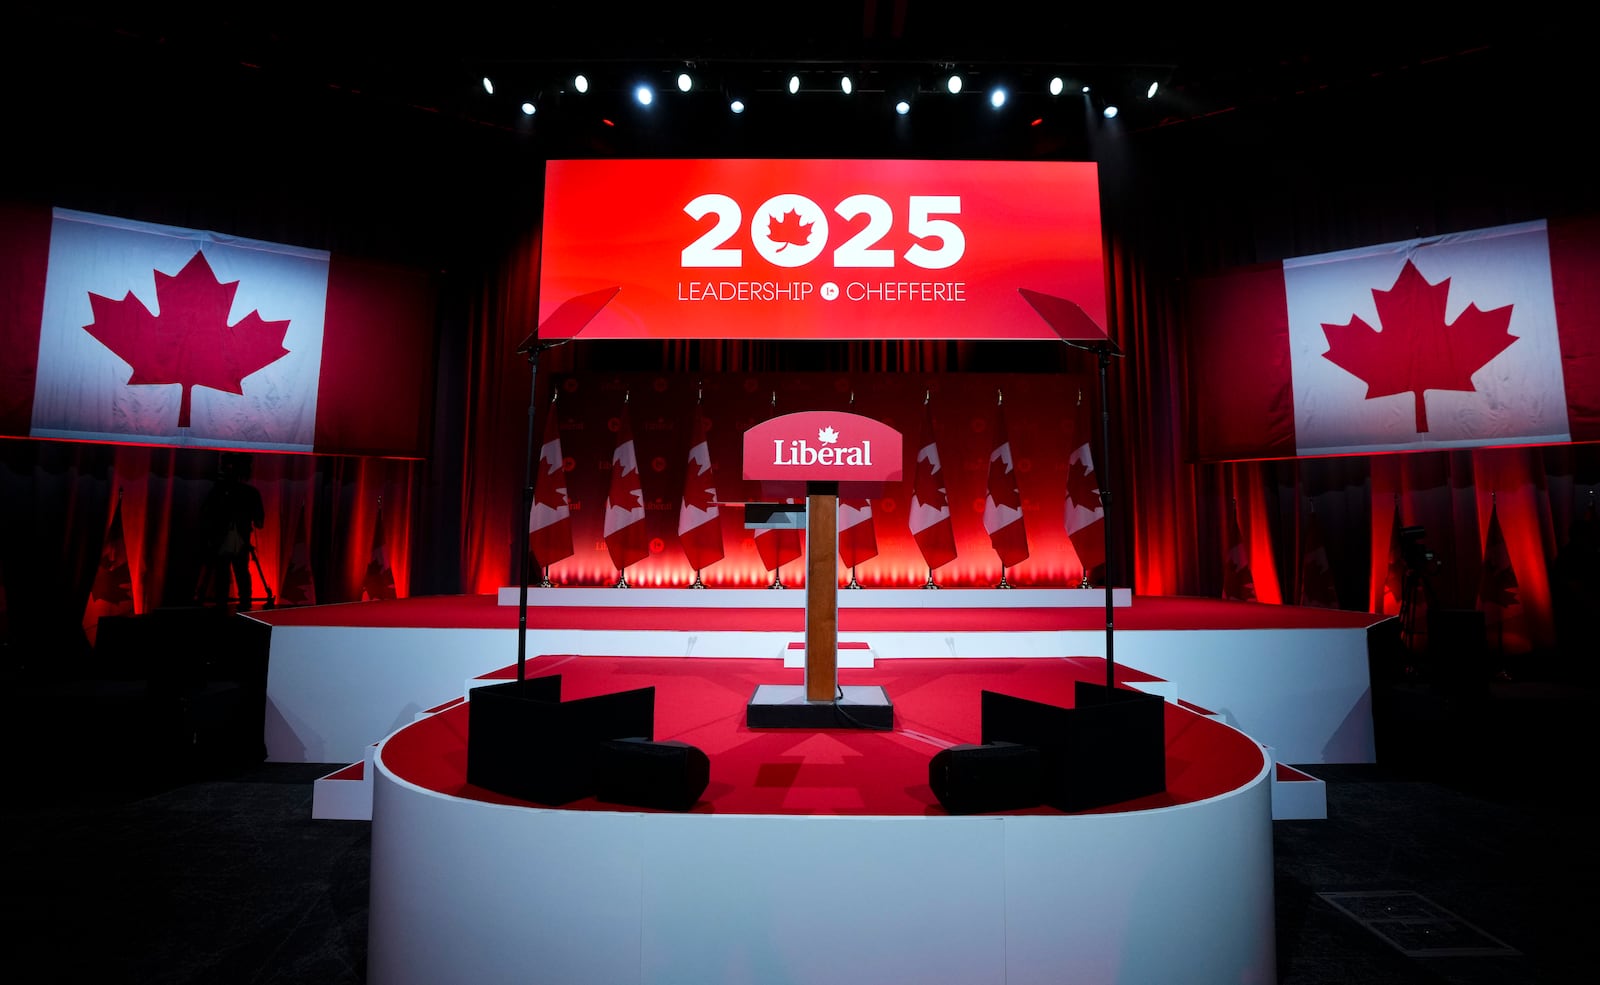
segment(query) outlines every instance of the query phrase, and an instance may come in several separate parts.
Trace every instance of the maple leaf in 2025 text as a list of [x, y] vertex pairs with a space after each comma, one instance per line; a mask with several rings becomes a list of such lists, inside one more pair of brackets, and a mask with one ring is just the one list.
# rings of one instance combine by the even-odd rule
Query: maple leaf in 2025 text
[[227, 321], [239, 282], [220, 283], [202, 252], [198, 251], [176, 275], [154, 271], [159, 315], [153, 315], [130, 291], [120, 300], [89, 293], [94, 319], [84, 330], [133, 367], [127, 385], [181, 385], [178, 428], [190, 427], [191, 388], [198, 385], [242, 395], [242, 379], [288, 354], [282, 343], [290, 321], [266, 321], [254, 310], [231, 327]]
[[776, 249], [781, 250], [790, 245], [804, 246], [809, 240], [811, 235], [812, 223], [802, 223], [797, 212], [791, 209], [778, 218], [769, 218], [768, 237], [772, 242], [780, 244]]
[[1371, 328], [1359, 316], [1344, 324], [1322, 324], [1329, 346], [1324, 358], [1368, 383], [1367, 399], [1409, 392], [1415, 393], [1417, 433], [1428, 432], [1424, 390], [1476, 391], [1470, 376], [1518, 339], [1507, 331], [1513, 306], [1509, 305], [1485, 311], [1471, 303], [1452, 324], [1444, 321], [1450, 278], [1430, 285], [1408, 258], [1391, 289], [1372, 291], [1381, 331]]

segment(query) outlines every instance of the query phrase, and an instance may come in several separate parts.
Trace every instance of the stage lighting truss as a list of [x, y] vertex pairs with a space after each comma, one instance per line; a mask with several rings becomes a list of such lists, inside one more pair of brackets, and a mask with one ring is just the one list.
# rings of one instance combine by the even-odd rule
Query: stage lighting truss
[[1085, 106], [1095, 118], [1117, 118], [1120, 126], [1133, 127], [1158, 119], [1171, 87], [1172, 66], [933, 63], [792, 62], [692, 59], [631, 66], [572, 62], [566, 65], [496, 64], [472, 79], [489, 105], [504, 102], [506, 117], [539, 118], [542, 127], [557, 127], [562, 121], [621, 120], [628, 111], [671, 114], [697, 105], [735, 117], [755, 109], [766, 119], [786, 105], [826, 104], [825, 99], [844, 100], [870, 115], [909, 117], [920, 103], [931, 100], [943, 124], [961, 120], [968, 111], [974, 122], [988, 114], [1028, 127], [1053, 122], [1064, 126], [1083, 125]]

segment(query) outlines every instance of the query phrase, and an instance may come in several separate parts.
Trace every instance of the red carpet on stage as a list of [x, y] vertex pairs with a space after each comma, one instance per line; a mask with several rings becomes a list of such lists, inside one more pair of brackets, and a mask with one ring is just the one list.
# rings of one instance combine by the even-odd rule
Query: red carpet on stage
[[[656, 689], [654, 740], [683, 740], [707, 753], [711, 764], [710, 783], [693, 812], [723, 814], [943, 815], [927, 781], [931, 756], [950, 745], [981, 742], [980, 693], [984, 689], [1071, 707], [1074, 680], [1105, 681], [1105, 663], [1098, 658], [958, 659], [906, 659], [881, 662], [874, 669], [839, 669], [840, 684], [872, 683], [883, 687], [896, 708], [893, 732], [852, 729], [751, 729], [745, 725], [745, 705], [759, 684], [803, 684], [803, 668], [783, 668], [768, 660], [543, 655], [527, 662], [526, 677], [561, 674], [563, 701], [653, 685]], [[1096, 812], [1149, 809], [1199, 801], [1236, 789], [1258, 774], [1265, 760], [1260, 745], [1236, 730], [1168, 702], [1165, 708], [1167, 790], [1160, 794], [1103, 808]], [[394, 734], [382, 748], [383, 763], [402, 779], [449, 796], [499, 803], [525, 804], [466, 783], [468, 705], [459, 702]], [[560, 806], [567, 810], [638, 810], [589, 798]], [[1020, 813], [1056, 814], [1060, 811], [1042, 807]], [[515, 666], [494, 676], [515, 678]], [[1119, 682], [1141, 675], [1119, 671]]]

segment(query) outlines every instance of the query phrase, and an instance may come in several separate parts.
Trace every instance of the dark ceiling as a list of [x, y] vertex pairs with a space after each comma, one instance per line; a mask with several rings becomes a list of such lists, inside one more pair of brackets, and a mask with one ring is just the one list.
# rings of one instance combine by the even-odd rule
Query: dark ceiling
[[[154, 12], [125, 5], [106, 13], [32, 5], [13, 21], [14, 62], [35, 64], [64, 99], [100, 100], [100, 113], [138, 111], [115, 102], [162, 73], [196, 88], [232, 86], [358, 102], [373, 111], [432, 116], [545, 142], [550, 157], [583, 150], [640, 155], [741, 151], [827, 154], [842, 134], [882, 131], [884, 142], [866, 152], [884, 154], [894, 126], [922, 135], [906, 149], [933, 157], [938, 144], [957, 154], [1077, 156], [1086, 116], [1075, 82], [1092, 84], [1098, 100], [1115, 97], [1123, 109], [1121, 127], [1136, 133], [1242, 114], [1271, 114], [1336, 99], [1381, 100], [1461, 88], [1491, 93], [1496, 74], [1560, 72], [1561, 24], [1521, 32], [1501, 26], [1401, 29], [1382, 21], [1270, 25], [1146, 13], [1085, 14], [1074, 5], [965, 4], [911, 0], [850, 0], [784, 6], [758, 3], [624, 4], [580, 1], [571, 5], [529, 5], [492, 13], [448, 5], [373, 13], [331, 4], [311, 15], [292, 16], [273, 6], [242, 5]], [[644, 79], [662, 94], [648, 118], [626, 100], [627, 90]], [[1013, 102], [998, 114], [985, 105], [990, 80], [1011, 83]], [[670, 81], [687, 64], [704, 77], [703, 89], [685, 96]], [[888, 110], [892, 98], [916, 89], [913, 113], [898, 125]], [[954, 99], [935, 87], [950, 70], [971, 80], [966, 93]], [[595, 89], [580, 100], [567, 81], [581, 67], [595, 79]], [[729, 117], [726, 96], [733, 88], [745, 95], [751, 109], [738, 121]], [[1055, 73], [1075, 84], [1059, 99], [1043, 91]], [[780, 90], [791, 72], [800, 72], [806, 89], [796, 98]], [[857, 83], [851, 98], [837, 92], [838, 76], [849, 73]], [[525, 99], [539, 106], [531, 121], [517, 109]], [[1164, 86], [1153, 100], [1141, 95], [1150, 80]], [[492, 97], [479, 84], [486, 74], [497, 83]]]

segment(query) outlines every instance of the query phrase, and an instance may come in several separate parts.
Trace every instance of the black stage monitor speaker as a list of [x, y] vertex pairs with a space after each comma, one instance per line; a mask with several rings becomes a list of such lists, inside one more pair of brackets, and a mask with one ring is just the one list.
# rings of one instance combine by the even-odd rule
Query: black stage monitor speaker
[[561, 702], [559, 674], [472, 688], [469, 701], [467, 782], [491, 791], [547, 805], [558, 805], [594, 795], [596, 765], [601, 744], [611, 739], [635, 737], [649, 739], [653, 737], [654, 687], [649, 687]]
[[942, 750], [933, 756], [929, 764], [929, 784], [941, 805], [951, 814], [975, 814], [1032, 808], [1043, 804], [1041, 755], [1036, 747], [1004, 742], [981, 745], [958, 745]]
[[596, 766], [596, 798], [604, 802], [669, 811], [687, 811], [696, 804], [709, 783], [709, 758], [701, 749], [680, 741], [654, 741], [626, 738], [600, 743]]
[[1081, 811], [1165, 791], [1165, 763], [1164, 700], [1161, 696], [1080, 681], [1075, 682], [1074, 707], [1069, 709], [985, 690], [980, 694], [983, 743], [1010, 742], [1038, 748], [1042, 763], [1043, 803], [1064, 811]]

